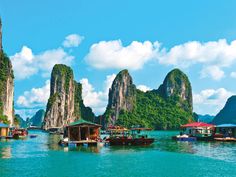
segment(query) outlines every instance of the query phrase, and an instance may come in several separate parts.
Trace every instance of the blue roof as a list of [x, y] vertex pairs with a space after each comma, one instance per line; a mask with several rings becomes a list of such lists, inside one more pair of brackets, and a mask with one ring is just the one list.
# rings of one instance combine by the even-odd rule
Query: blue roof
[[8, 128], [9, 126], [9, 125], [2, 123], [0, 123], [0, 128]]
[[215, 126], [220, 128], [227, 127], [225, 128], [229, 127], [227, 128], [236, 127], [236, 124], [222, 124]]

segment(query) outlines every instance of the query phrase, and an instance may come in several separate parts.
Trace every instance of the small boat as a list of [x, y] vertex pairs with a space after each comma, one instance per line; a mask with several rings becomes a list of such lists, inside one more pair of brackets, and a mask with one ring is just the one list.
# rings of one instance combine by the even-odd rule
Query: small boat
[[39, 135], [34, 134], [30, 134], [29, 137], [31, 138], [35, 138]]
[[196, 137], [192, 137], [185, 134], [184, 135], [180, 135], [174, 136], [172, 138], [173, 140], [182, 141], [189, 141], [190, 142], [195, 141], [198, 139]]
[[27, 137], [28, 133], [29, 132], [25, 129], [21, 128], [22, 129], [13, 129], [12, 131], [12, 135], [13, 139], [23, 139]]
[[108, 137], [105, 141], [109, 142], [109, 145], [112, 146], [119, 146], [123, 145], [134, 146], [143, 146], [152, 144], [154, 142], [154, 138], [148, 138], [148, 136], [140, 132], [150, 130], [152, 129], [144, 128], [134, 128], [128, 129], [121, 127], [115, 127], [112, 129], [108, 129], [108, 130], [110, 133], [110, 137]]

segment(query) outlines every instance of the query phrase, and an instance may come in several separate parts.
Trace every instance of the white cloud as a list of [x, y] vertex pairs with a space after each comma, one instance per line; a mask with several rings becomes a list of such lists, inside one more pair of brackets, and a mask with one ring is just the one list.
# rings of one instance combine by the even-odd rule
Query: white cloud
[[118, 69], [125, 69], [123, 68], [135, 70], [142, 68], [144, 64], [153, 58], [154, 51], [159, 48], [159, 44], [158, 42], [152, 43], [150, 41], [146, 41], [142, 43], [141, 42], [133, 41], [130, 45], [126, 46], [123, 46], [122, 42], [119, 40], [116, 40], [112, 41], [102, 41], [98, 43], [92, 45], [88, 54], [85, 58], [86, 61], [92, 66], [99, 69], [113, 68]]
[[40, 88], [33, 88], [29, 91], [26, 91], [22, 94], [24, 95], [19, 96], [17, 100], [17, 106], [20, 107], [25, 108], [25, 107], [29, 108], [40, 107], [44, 107], [47, 103], [50, 93], [50, 82], [51, 81], [47, 80], [44, 86]]
[[145, 92], [149, 91], [150, 89], [151, 91], [151, 88], [145, 85], [138, 85], [137, 88], [142, 91]]
[[108, 93], [114, 79], [116, 75], [114, 74], [107, 76], [105, 81], [104, 82], [103, 91], [95, 91], [94, 87], [90, 84], [87, 78], [84, 78], [80, 80], [80, 82], [82, 85], [82, 95], [84, 102], [85, 105], [91, 107], [95, 113], [96, 114], [98, 115], [104, 113], [105, 110], [108, 102]]
[[197, 93], [193, 94], [193, 97], [194, 111], [200, 114], [208, 114], [213, 115], [211, 114], [216, 114], [222, 109], [225, 104], [227, 100], [230, 96], [234, 95], [234, 93], [229, 91], [224, 88], [220, 88], [215, 90], [213, 89], [209, 89], [203, 90], [199, 93]]
[[203, 68], [203, 70], [201, 72], [201, 77], [204, 78], [210, 77], [211, 78], [218, 81], [220, 80], [225, 76], [224, 71], [223, 71], [217, 66], [209, 66], [205, 68]]
[[[198, 41], [192, 41], [177, 45], [176, 45], [169, 49], [163, 46], [157, 41], [153, 43], [149, 41], [141, 42], [133, 41], [129, 46], [124, 46], [120, 40], [108, 41], [103, 41], [96, 43], [92, 45], [89, 52], [85, 58], [88, 64], [98, 69], [107, 69], [111, 68], [120, 69], [124, 69], [124, 68], [136, 70], [142, 68], [145, 63], [152, 60], [157, 60], [160, 64], [169, 65], [174, 65], [175, 67], [186, 68], [191, 66], [195, 64], [200, 64], [202, 68], [201, 77], [210, 77], [215, 80], [219, 80], [224, 77], [224, 73], [223, 68], [232, 66], [232, 64], [236, 63], [236, 40], [232, 41], [229, 44], [225, 39], [221, 39], [217, 41], [200, 42]], [[209, 70], [213, 68], [213, 71]]]
[[48, 50], [36, 55], [34, 55], [31, 49], [26, 46], [23, 46], [21, 51], [10, 57], [12, 62], [15, 75], [16, 79], [20, 80], [28, 78], [33, 75], [39, 73], [43, 76], [49, 76], [52, 69], [55, 64], [62, 64], [71, 65], [72, 61], [74, 58], [74, 56], [72, 56], [67, 53], [61, 48], [56, 49]]
[[63, 46], [68, 48], [71, 47], [78, 47], [81, 43], [84, 38], [84, 37], [77, 34], [72, 34], [68, 35], [65, 39], [63, 43]]
[[230, 76], [233, 78], [236, 78], [236, 72], [231, 72]]
[[202, 63], [210, 65], [214, 65], [224, 67], [230, 66], [232, 63], [236, 61], [236, 40], [228, 44], [226, 40], [225, 39], [221, 39], [217, 41], [211, 41], [203, 43], [202, 43], [198, 41], [192, 41], [172, 47], [168, 52], [168, 50], [164, 48], [159, 52], [157, 56], [160, 63], [186, 67], [196, 63]]

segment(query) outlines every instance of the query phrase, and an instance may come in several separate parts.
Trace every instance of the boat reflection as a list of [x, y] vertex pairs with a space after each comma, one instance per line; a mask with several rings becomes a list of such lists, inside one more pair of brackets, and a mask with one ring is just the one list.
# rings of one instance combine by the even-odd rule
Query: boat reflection
[[0, 149], [0, 158], [5, 159], [13, 158], [12, 157], [11, 147], [4, 147]]

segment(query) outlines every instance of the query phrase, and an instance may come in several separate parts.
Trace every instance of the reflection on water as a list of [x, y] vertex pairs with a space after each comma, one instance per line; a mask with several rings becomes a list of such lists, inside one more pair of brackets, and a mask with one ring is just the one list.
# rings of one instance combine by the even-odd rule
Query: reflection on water
[[79, 146], [75, 148], [62, 147], [58, 145], [61, 135], [50, 135], [46, 133], [39, 131], [34, 131], [33, 134], [38, 134], [37, 138], [22, 140], [1, 140], [0, 145], [0, 159], [11, 158], [19, 158], [38, 157], [47, 156], [47, 153], [43, 152], [55, 151], [74, 152], [76, 151], [84, 153], [99, 153], [103, 154], [112, 153], [128, 154], [137, 152], [158, 151], [193, 154], [199, 156], [207, 157], [215, 159], [227, 161], [232, 162], [236, 162], [236, 143], [206, 142], [183, 142], [173, 141], [171, 138], [172, 136], [177, 134], [179, 132], [171, 131], [157, 131], [149, 132], [149, 136], [155, 138], [155, 141], [153, 145], [142, 147], [123, 146], [113, 147], [105, 147], [95, 146], [89, 147]]
[[11, 147], [6, 147], [4, 148], [0, 148], [0, 160], [2, 158], [3, 159], [7, 159], [12, 157], [11, 151]]

